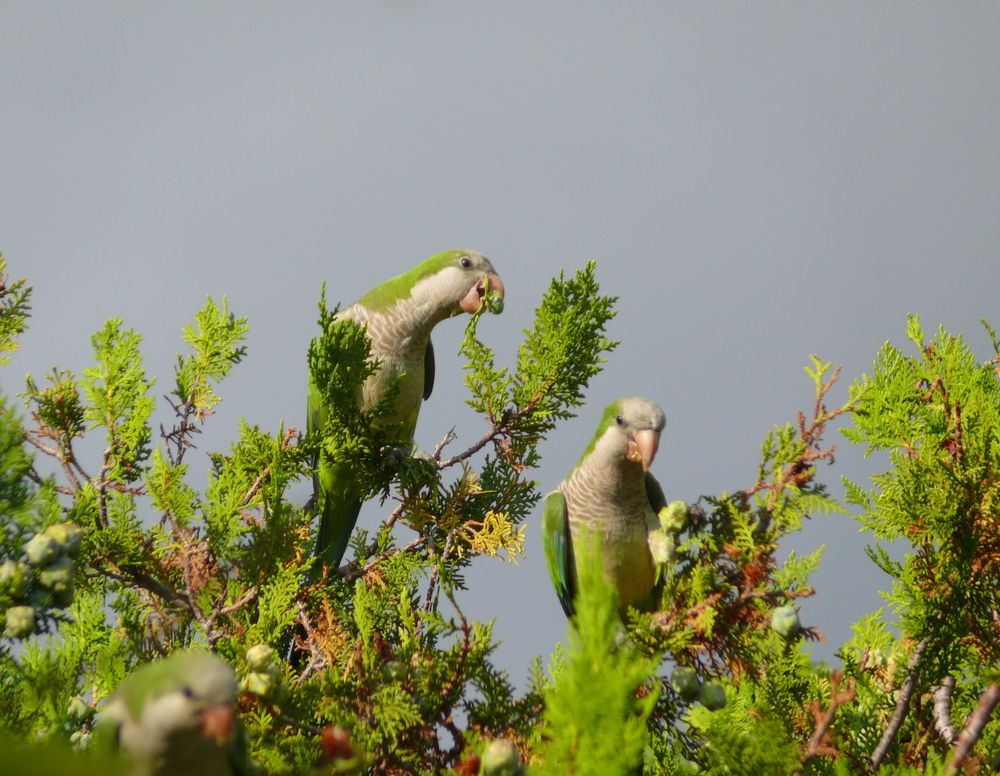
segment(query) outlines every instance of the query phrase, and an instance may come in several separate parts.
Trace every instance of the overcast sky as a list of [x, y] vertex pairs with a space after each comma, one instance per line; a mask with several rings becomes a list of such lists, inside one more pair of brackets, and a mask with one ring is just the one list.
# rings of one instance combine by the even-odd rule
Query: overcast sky
[[[26, 276], [35, 288], [31, 328], [0, 381], [5, 394], [23, 390], [23, 374], [88, 365], [90, 333], [115, 314], [142, 332], [147, 367], [167, 392], [182, 328], [210, 293], [250, 319], [249, 356], [221, 389], [224, 401], [202, 437], [203, 450], [227, 448], [242, 417], [266, 428], [304, 424], [307, 343], [315, 331], [316, 303], [323, 280], [331, 300], [349, 303], [380, 282], [443, 248], [470, 246], [490, 256], [508, 288], [505, 313], [482, 322], [481, 334], [509, 364], [549, 278], [595, 258], [603, 290], [621, 297], [609, 334], [621, 340], [578, 418], [559, 427], [545, 444], [538, 477], [545, 491], [557, 485], [577, 460], [607, 403], [624, 394], [645, 394], [663, 406], [669, 422], [653, 469], [672, 497], [686, 499], [752, 484], [765, 430], [811, 405], [811, 384], [801, 370], [811, 352], [844, 366], [845, 384], [867, 370], [883, 340], [903, 343], [907, 311], [965, 334], [984, 358], [989, 345], [977, 318], [998, 323], [1000, 202], [1000, 5], [993, 3], [447, 3], [377, 0], [355, 3], [0, 2], [0, 246], [14, 276]], [[481, 558], [468, 576], [467, 612], [483, 619], [496, 614], [500, 663], [522, 684], [531, 655], [548, 655], [566, 626], [544, 569], [537, 516], [531, 517], [526, 558], [516, 567]], [[827, 556], [803, 615], [831, 639], [816, 655], [829, 657], [857, 618], [880, 605], [876, 589], [887, 581], [867, 560], [856, 522], [826, 515], [810, 521], [789, 546], [802, 552], [827, 543]], [[436, 391], [422, 411], [416, 439], [425, 450], [455, 424], [462, 444], [478, 437], [484, 426], [465, 406], [458, 347], [463, 323], [455, 319], [438, 327]], [[872, 464], [842, 441], [836, 466], [820, 472], [827, 482], [868, 476]], [[187, 459], [204, 483], [205, 457]], [[361, 523], [373, 527], [382, 511], [371, 506]]]

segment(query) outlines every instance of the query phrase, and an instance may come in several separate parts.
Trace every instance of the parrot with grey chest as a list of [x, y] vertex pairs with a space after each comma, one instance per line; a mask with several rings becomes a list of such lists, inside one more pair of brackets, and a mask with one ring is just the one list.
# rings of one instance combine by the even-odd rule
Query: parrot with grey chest
[[640, 397], [624, 397], [613, 402], [606, 408], [594, 436], [576, 466], [560, 485], [545, 498], [542, 518], [543, 544], [548, 570], [562, 608], [568, 617], [573, 615], [576, 590], [576, 548], [588, 546], [598, 538], [601, 564], [606, 577], [617, 594], [619, 611], [623, 614], [631, 607], [646, 609], [655, 604], [653, 595], [657, 580], [657, 566], [664, 561], [653, 538], [663, 538], [658, 516], [667, 505], [661, 486], [649, 470], [657, 452], [661, 433], [665, 425], [664, 413], [655, 403]]
[[[486, 301], [490, 310], [497, 313], [502, 311], [504, 287], [491, 262], [474, 250], [458, 249], [435, 254], [406, 272], [383, 283], [336, 315], [364, 326], [371, 345], [371, 354], [380, 364], [378, 370], [366, 379], [359, 397], [359, 409], [366, 410], [378, 403], [394, 380], [399, 380], [399, 389], [394, 401], [394, 413], [381, 421], [402, 441], [412, 441], [421, 404], [430, 396], [434, 385], [435, 363], [431, 335], [433, 328], [443, 320], [464, 313], [475, 314]], [[364, 489], [348, 466], [319, 456], [315, 462], [314, 493], [320, 514], [315, 551], [320, 563], [336, 570], [346, 550], [360, 511]], [[307, 427], [309, 431], [322, 430], [328, 414], [321, 391], [311, 378], [309, 387]]]

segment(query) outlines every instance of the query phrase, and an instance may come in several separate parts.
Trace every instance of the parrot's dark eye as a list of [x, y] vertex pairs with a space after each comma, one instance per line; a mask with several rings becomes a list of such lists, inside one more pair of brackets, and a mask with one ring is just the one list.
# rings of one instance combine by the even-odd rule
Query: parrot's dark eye
[[195, 693], [190, 687], [186, 686], [181, 686], [181, 692], [186, 698], [191, 699], [195, 698]]
[[617, 415], [615, 421], [616, 419], [616, 423], [620, 426], [623, 426], [625, 422], [624, 421], [623, 417], [621, 415]]
[[466, 257], [461, 257], [460, 262], [461, 266], [465, 269], [471, 268], [472, 262], [470, 258]]

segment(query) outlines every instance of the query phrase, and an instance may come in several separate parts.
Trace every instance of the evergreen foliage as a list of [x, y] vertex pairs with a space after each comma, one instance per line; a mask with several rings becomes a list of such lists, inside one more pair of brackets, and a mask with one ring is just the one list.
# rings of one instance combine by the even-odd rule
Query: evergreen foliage
[[[471, 406], [485, 419], [483, 434], [462, 451], [448, 432], [431, 452], [414, 454], [384, 430], [392, 398], [362, 413], [351, 399], [376, 365], [363, 328], [340, 320], [321, 298], [318, 333], [308, 348], [308, 366], [332, 413], [319, 430], [267, 429], [243, 421], [230, 450], [198, 457], [196, 437], [221, 400], [220, 384], [244, 356], [248, 322], [210, 298], [185, 329], [167, 403], [174, 419], [154, 433], [155, 379], [144, 371], [139, 334], [114, 317], [92, 337], [93, 363], [78, 376], [62, 368], [25, 383], [23, 417], [10, 396], [0, 396], [0, 686], [0, 772], [23, 773], [36, 752], [66, 773], [111, 773], [120, 764], [84, 754], [106, 698], [141, 664], [192, 646], [211, 649], [233, 668], [241, 686], [236, 710], [258, 773], [810, 774], [989, 772], [1000, 755], [1000, 724], [992, 716], [1000, 696], [1000, 517], [1000, 342], [987, 324], [994, 353], [984, 364], [958, 334], [925, 335], [916, 316], [907, 325], [914, 353], [885, 344], [870, 375], [856, 380], [844, 405], [827, 407], [840, 373], [814, 356], [806, 370], [814, 387], [811, 409], [765, 435], [759, 468], [739, 484], [664, 517], [659, 607], [622, 619], [599, 566], [582, 561], [576, 615], [545, 672], [536, 660], [523, 693], [493, 663], [493, 624], [470, 621], [462, 610], [469, 564], [519, 559], [533, 540], [525, 525], [538, 503], [539, 443], [584, 403], [589, 382], [617, 343], [605, 336], [617, 300], [601, 294], [592, 263], [548, 285], [512, 366], [501, 365], [471, 316], [461, 348]], [[870, 557], [890, 578], [886, 607], [861, 619], [839, 652], [840, 670], [811, 660], [807, 645], [821, 633], [797, 614], [823, 550], [777, 560], [782, 541], [810, 516], [845, 512], [818, 478], [818, 465], [834, 461], [826, 430], [840, 418], [849, 441], [886, 456], [887, 469], [867, 484], [845, 483], [848, 503], [871, 538]], [[290, 486], [308, 477], [316, 453], [351, 466], [387, 508], [374, 530], [357, 529], [343, 567], [311, 574], [312, 506], [289, 500]], [[0, 357], [6, 362], [27, 322], [30, 286], [7, 278], [0, 258]], [[188, 472], [207, 465], [208, 486], [194, 489]]]
[[579, 571], [575, 618], [571, 623], [565, 655], [554, 664], [554, 681], [545, 694], [545, 708], [542, 740], [533, 774], [598, 774], [635, 772], [642, 763], [647, 735], [647, 722], [656, 702], [659, 689], [651, 680], [657, 663], [641, 655], [631, 642], [624, 639], [614, 591], [602, 574], [597, 548], [578, 547]]

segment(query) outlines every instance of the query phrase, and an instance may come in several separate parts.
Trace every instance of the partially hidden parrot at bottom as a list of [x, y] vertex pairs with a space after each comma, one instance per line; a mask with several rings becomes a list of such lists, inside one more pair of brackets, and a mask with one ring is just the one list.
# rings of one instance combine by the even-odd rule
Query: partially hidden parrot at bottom
[[[382, 422], [395, 425], [394, 434], [401, 441], [412, 441], [421, 403], [431, 395], [434, 382], [435, 364], [431, 333], [437, 323], [464, 312], [470, 314], [478, 312], [489, 290], [492, 312], [502, 312], [504, 287], [491, 262], [474, 250], [458, 249], [437, 253], [406, 272], [383, 283], [340, 312], [337, 317], [351, 320], [366, 327], [372, 355], [381, 362], [380, 369], [366, 380], [359, 398], [360, 409], [366, 410], [378, 403], [393, 380], [400, 377], [400, 388], [395, 400], [395, 413]], [[320, 458], [314, 462], [314, 493], [321, 510], [315, 551], [320, 563], [336, 570], [346, 550], [362, 504], [363, 489], [345, 465]], [[322, 429], [328, 412], [318, 387], [310, 378], [307, 426], [309, 431]]]
[[608, 405], [590, 443], [575, 467], [560, 485], [545, 498], [542, 519], [543, 543], [547, 567], [561, 605], [568, 618], [574, 614], [577, 572], [575, 547], [588, 546], [598, 536], [600, 557], [606, 577], [617, 594], [619, 611], [623, 614], [631, 607], [647, 609], [655, 604], [653, 595], [657, 578], [655, 549], [651, 548], [655, 536], [662, 537], [658, 514], [666, 505], [663, 489], [649, 470], [657, 451], [666, 417], [660, 407], [648, 399], [637, 397], [623, 397]]
[[236, 719], [235, 704], [238, 688], [236, 677], [229, 665], [212, 653], [189, 650], [141, 666], [114, 691], [99, 713], [94, 735], [94, 748], [99, 751], [119, 751], [129, 762], [128, 776], [189, 776], [202, 773], [223, 776], [247, 776], [254, 772], [249, 759], [245, 732]]

